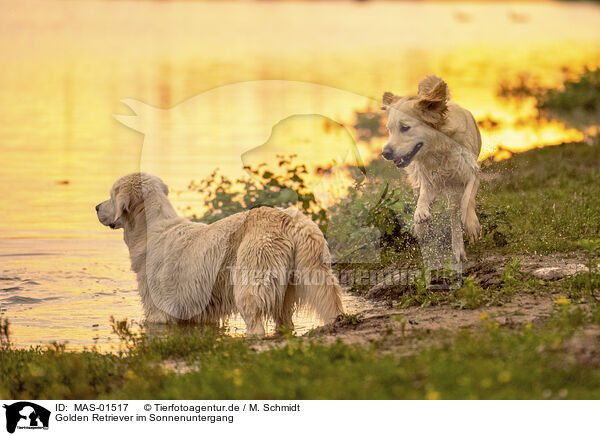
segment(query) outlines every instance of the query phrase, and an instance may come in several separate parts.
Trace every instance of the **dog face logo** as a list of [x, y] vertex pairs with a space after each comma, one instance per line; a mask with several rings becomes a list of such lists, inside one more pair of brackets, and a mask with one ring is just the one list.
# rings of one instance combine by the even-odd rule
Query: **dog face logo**
[[[199, 170], [220, 168], [230, 179], [249, 178], [260, 184], [266, 181], [248, 170], [267, 162], [277, 166], [277, 155], [300, 154], [300, 160], [318, 163], [328, 170], [307, 180], [317, 204], [333, 205], [337, 199], [359, 180], [375, 178], [377, 174], [368, 174], [354, 134], [342, 120], [353, 120], [357, 108], [375, 107], [378, 102], [370, 98], [332, 87], [305, 82], [278, 80], [260, 80], [229, 84], [203, 92], [170, 108], [157, 108], [131, 98], [121, 100], [134, 114], [113, 116], [124, 125], [144, 135], [138, 170], [148, 174], [167, 175], [177, 168], [177, 179], [187, 181], [199, 179]], [[334, 259], [346, 263], [377, 263], [380, 259], [380, 231], [364, 220], [367, 214], [357, 214], [353, 218], [354, 238], [360, 239], [359, 248], [347, 243], [344, 230], [335, 231], [339, 226], [338, 221], [327, 225], [326, 236]], [[114, 229], [121, 229], [134, 210], [142, 210], [139, 200], [149, 201], [147, 194], [154, 194], [155, 190], [134, 192], [134, 197], [125, 195], [125, 190], [112, 188], [111, 199], [96, 205], [99, 222]], [[298, 203], [298, 194], [290, 189], [282, 190], [281, 195], [261, 202], [260, 206], [278, 206], [281, 199], [286, 198], [286, 206]], [[277, 104], [257, 105], [266, 96], [277, 96]], [[155, 305], [167, 312], [168, 306], [163, 298], [156, 298]], [[177, 194], [177, 185], [171, 185], [171, 190]], [[348, 168], [359, 168], [349, 175]]]
[[21, 401], [23, 402], [17, 402], [10, 405], [2, 405], [6, 410], [6, 428], [9, 433], [14, 433], [16, 429], [48, 429], [51, 412], [43, 407], [31, 402]]

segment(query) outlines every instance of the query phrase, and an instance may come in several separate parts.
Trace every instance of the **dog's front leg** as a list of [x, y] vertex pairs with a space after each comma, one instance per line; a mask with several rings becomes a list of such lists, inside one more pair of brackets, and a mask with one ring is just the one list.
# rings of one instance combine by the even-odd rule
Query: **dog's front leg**
[[425, 187], [425, 185], [421, 185], [417, 202], [414, 218], [415, 223], [421, 223], [427, 221], [431, 218], [430, 207], [434, 200], [436, 196], [432, 189]]
[[461, 205], [461, 198], [458, 196], [450, 196], [450, 213], [451, 235], [452, 250], [455, 262], [466, 261], [466, 255], [464, 247], [462, 214]]
[[144, 313], [146, 323], [163, 324], [167, 322], [167, 317], [165, 313], [156, 306], [152, 296], [149, 289], [148, 289], [146, 276], [142, 275], [141, 277], [138, 277], [138, 291], [140, 295]]
[[424, 237], [426, 229], [425, 223], [431, 219], [430, 207], [435, 199], [435, 194], [433, 190], [428, 188], [423, 184], [421, 184], [414, 217], [415, 233], [420, 238]]

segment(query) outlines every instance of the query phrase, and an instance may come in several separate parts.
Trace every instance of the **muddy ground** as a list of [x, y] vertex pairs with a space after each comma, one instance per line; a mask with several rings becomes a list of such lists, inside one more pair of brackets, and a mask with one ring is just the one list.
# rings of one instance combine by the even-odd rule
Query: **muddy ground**
[[[550, 291], [536, 292], [525, 290], [516, 293], [509, 301], [500, 306], [483, 307], [473, 310], [460, 309], [449, 304], [431, 307], [398, 308], [396, 304], [390, 303], [391, 298], [398, 299], [398, 289], [394, 287], [376, 286], [376, 292], [366, 292], [366, 297], [358, 296], [354, 297], [364, 300], [371, 307], [356, 314], [356, 324], [340, 319], [332, 324], [317, 328], [310, 336], [329, 343], [339, 339], [349, 344], [374, 345], [383, 352], [405, 355], [429, 345], [434, 345], [452, 336], [461, 329], [475, 327], [492, 322], [508, 327], [522, 327], [530, 323], [534, 326], [547, 319], [555, 306], [556, 299], [561, 296], [558, 286], [553, 291], [552, 283], [585, 269], [583, 256], [576, 253], [520, 256], [522, 271], [527, 275], [550, 282]], [[467, 263], [464, 275], [471, 275], [479, 285], [485, 288], [497, 283], [504, 268], [512, 257], [496, 255]], [[576, 358], [597, 363], [600, 367], [600, 328], [590, 325], [573, 337], [567, 346], [573, 349]]]
[[[340, 340], [348, 344], [355, 344], [369, 347], [374, 345], [379, 353], [391, 353], [398, 356], [408, 356], [428, 346], [433, 346], [452, 339], [459, 330], [485, 326], [489, 323], [496, 323], [504, 327], [523, 328], [530, 323], [532, 327], [542, 323], [549, 318], [556, 304], [556, 299], [562, 295], [559, 288], [535, 292], [524, 290], [513, 295], [509, 301], [500, 306], [481, 307], [473, 310], [461, 309], [448, 304], [430, 307], [397, 308], [398, 290], [395, 286], [388, 287], [379, 285], [373, 286], [377, 292], [363, 292], [364, 296], [350, 290], [345, 290], [362, 310], [354, 311], [347, 307], [353, 316], [351, 320], [341, 317], [334, 323], [320, 327], [304, 335], [305, 340], [317, 340], [327, 344]], [[523, 272], [529, 277], [535, 277], [552, 283], [585, 269], [583, 256], [576, 253], [519, 256]], [[593, 325], [583, 326], [565, 345], [572, 353], [573, 357], [582, 363], [600, 368], [600, 327]], [[485, 288], [496, 284], [503, 270], [512, 257], [495, 255], [467, 263], [464, 274], [472, 276], [479, 285]], [[287, 340], [279, 336], [270, 336], [251, 345], [257, 352], [286, 344]], [[168, 360], [161, 364], [165, 367], [176, 372], [187, 372], [191, 370], [183, 361]]]

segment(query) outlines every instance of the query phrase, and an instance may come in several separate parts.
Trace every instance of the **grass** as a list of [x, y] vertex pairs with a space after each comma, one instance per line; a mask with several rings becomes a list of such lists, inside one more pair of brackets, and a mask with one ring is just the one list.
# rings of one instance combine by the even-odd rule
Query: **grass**
[[489, 173], [488, 182], [484, 181], [478, 198], [484, 232], [482, 240], [472, 248], [476, 252], [493, 250], [506, 254], [531, 253], [548, 253], [580, 251], [579, 241], [600, 237], [600, 168], [597, 164], [600, 160], [600, 147], [597, 140], [594, 146], [583, 144], [570, 144], [533, 150], [515, 155], [511, 159], [499, 162], [491, 162], [483, 170], [484, 176]]
[[423, 308], [445, 304], [449, 304], [456, 308], [474, 310], [482, 307], [501, 306], [505, 303], [510, 301], [512, 296], [519, 291], [532, 291], [543, 289], [547, 286], [543, 281], [528, 277], [521, 269], [521, 261], [514, 257], [504, 268], [496, 285], [484, 288], [478, 285], [472, 277], [465, 277], [460, 287], [443, 292], [431, 288], [423, 272], [417, 276], [413, 287], [405, 287], [397, 298], [398, 307], [404, 308], [413, 307], [419, 307]]
[[586, 240], [580, 241], [579, 245], [584, 251], [586, 259], [586, 265], [587, 271], [581, 271], [561, 281], [561, 287], [569, 298], [580, 303], [586, 302], [599, 303], [600, 279], [600, 272], [598, 266], [600, 259], [599, 253], [600, 249], [600, 240], [596, 239], [594, 240]]
[[[527, 325], [516, 329], [502, 328], [492, 320], [483, 320], [479, 327], [458, 332], [439, 344], [424, 348], [411, 355], [401, 357], [378, 352], [377, 346], [364, 347], [336, 342], [330, 345], [289, 336], [284, 345], [259, 352], [253, 349], [253, 341], [223, 336], [212, 330], [173, 328], [167, 337], [154, 338], [120, 327], [123, 349], [119, 354], [101, 354], [94, 351], [72, 352], [55, 345], [44, 349], [16, 350], [6, 346], [0, 351], [0, 396], [4, 398], [129, 399], [361, 399], [540, 398], [600, 398], [600, 373], [596, 367], [581, 364], [569, 350], [569, 342], [581, 327], [600, 320], [599, 311], [589, 312], [579, 307], [557, 306], [550, 319], [540, 326]], [[191, 370], [183, 374], [167, 369], [161, 363], [166, 359], [184, 359]]]

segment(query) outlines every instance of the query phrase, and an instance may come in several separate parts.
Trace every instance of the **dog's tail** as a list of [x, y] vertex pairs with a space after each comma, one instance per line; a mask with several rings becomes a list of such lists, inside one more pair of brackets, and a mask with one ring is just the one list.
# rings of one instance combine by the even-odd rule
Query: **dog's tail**
[[343, 310], [341, 299], [341, 289], [338, 281], [331, 269], [331, 260], [327, 243], [322, 232], [316, 224], [296, 208], [291, 207], [283, 211], [291, 218], [291, 226], [289, 230], [289, 235], [294, 245], [294, 274], [295, 296], [299, 305], [307, 305], [312, 308], [323, 321], [328, 323], [333, 321]]

